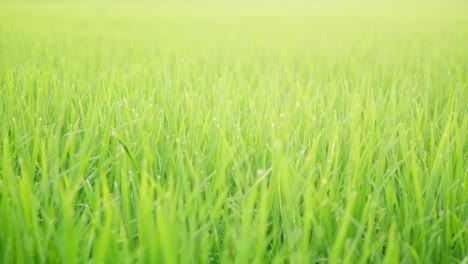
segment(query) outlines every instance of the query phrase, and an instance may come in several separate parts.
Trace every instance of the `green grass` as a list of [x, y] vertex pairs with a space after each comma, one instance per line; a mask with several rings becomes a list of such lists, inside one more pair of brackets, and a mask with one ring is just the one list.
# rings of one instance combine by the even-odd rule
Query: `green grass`
[[0, 263], [267, 263], [466, 263], [468, 257], [468, 3], [454, 2], [294, 4], [189, 4], [35, 3], [0, 2]]

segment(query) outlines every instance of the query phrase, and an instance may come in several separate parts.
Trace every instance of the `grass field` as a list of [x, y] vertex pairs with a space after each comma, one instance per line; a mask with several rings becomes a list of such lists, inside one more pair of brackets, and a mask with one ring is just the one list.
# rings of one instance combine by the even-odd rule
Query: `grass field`
[[286, 4], [280, 2], [173, 4], [90, 2], [0, 2], [0, 263], [443, 263], [468, 263], [468, 3], [462, 1], [442, 2], [378, 2]]

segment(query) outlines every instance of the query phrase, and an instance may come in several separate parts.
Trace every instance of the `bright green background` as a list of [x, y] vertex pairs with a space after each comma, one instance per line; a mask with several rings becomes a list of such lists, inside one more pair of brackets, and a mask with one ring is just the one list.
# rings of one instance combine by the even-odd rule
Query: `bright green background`
[[70, 3], [0, 2], [0, 262], [49, 263], [183, 262], [290, 263], [330, 262], [335, 263], [452, 263], [468, 259], [468, 116], [468, 4], [461, 2], [330, 3], [218, 3], [138, 4], [103, 2]]

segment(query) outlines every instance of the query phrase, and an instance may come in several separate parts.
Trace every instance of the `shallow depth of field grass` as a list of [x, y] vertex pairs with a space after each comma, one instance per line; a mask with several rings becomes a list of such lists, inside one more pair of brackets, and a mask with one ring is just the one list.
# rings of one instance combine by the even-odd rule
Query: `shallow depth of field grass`
[[0, 263], [294, 263], [456, 263], [468, 261], [468, 4], [461, 2], [401, 3], [267, 4], [149, 4], [0, 2]]

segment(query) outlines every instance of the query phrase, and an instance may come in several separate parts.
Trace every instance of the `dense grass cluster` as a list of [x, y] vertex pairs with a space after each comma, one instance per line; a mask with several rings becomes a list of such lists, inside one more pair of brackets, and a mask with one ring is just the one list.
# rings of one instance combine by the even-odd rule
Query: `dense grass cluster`
[[7, 263], [117, 263], [222, 263], [312, 263], [319, 262], [342, 263], [454, 263], [468, 261], [468, 134], [468, 5], [461, 2], [400, 4], [278, 4], [194, 5], [112, 4], [105, 2], [93, 4], [0, 3], [0, 262]]

